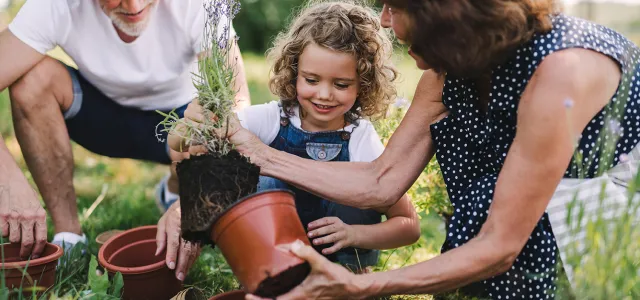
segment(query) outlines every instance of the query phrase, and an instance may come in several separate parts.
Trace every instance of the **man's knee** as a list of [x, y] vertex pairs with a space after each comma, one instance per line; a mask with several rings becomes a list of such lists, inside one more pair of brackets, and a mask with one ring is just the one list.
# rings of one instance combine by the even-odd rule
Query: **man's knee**
[[10, 97], [14, 113], [19, 115], [14, 117], [24, 116], [43, 107], [50, 109], [50, 105], [57, 105], [63, 111], [69, 107], [73, 95], [70, 76], [64, 65], [52, 58], [48, 57], [45, 58], [9, 87]]

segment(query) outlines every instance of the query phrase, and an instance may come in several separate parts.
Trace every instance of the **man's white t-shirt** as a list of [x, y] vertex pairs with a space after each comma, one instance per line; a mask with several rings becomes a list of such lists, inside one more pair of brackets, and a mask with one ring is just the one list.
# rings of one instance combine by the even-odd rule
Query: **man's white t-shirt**
[[[203, 2], [213, 0], [158, 0], [152, 9], [147, 27], [133, 43], [125, 43], [120, 39], [110, 19], [101, 8], [98, 0], [27, 0], [8, 28], [19, 39], [39, 52], [43, 54], [57, 46], [61, 47], [75, 62], [81, 75], [107, 96], [121, 105], [146, 110], [169, 110], [183, 105], [191, 101], [197, 95], [193, 85], [192, 72], [197, 72], [197, 53], [200, 53], [204, 27], [204, 13]], [[220, 23], [228, 22], [225, 17]]]
[[[250, 106], [242, 110], [237, 113], [239, 119], [242, 126], [258, 136], [263, 143], [268, 145], [272, 143], [277, 136], [280, 129], [280, 119], [283, 113], [278, 101], [273, 101], [266, 104]], [[350, 161], [355, 162], [369, 162], [378, 158], [384, 150], [384, 146], [381, 141], [372, 123], [364, 119], [360, 119], [357, 126], [351, 124], [344, 128], [345, 131], [352, 133], [349, 141], [349, 151]], [[290, 124], [301, 130], [301, 121], [299, 115], [299, 109], [296, 105], [293, 110], [293, 115], [289, 117]]]

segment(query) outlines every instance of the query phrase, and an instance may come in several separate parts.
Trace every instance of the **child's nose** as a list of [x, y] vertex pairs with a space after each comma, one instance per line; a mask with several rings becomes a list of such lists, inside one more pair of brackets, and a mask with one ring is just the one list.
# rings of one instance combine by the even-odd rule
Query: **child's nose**
[[331, 96], [331, 88], [325, 85], [321, 85], [323, 86], [320, 86], [316, 96], [318, 99], [325, 100], [329, 100]]

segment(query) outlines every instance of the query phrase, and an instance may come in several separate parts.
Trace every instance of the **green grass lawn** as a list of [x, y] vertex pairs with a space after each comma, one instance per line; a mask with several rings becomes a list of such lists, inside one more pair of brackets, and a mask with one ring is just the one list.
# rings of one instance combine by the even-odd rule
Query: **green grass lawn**
[[[75, 169], [74, 184], [77, 194], [80, 219], [84, 230], [90, 241], [89, 249], [91, 255], [97, 256], [98, 248], [95, 238], [99, 233], [114, 229], [127, 229], [144, 225], [156, 224], [160, 215], [154, 203], [154, 186], [168, 171], [167, 167], [126, 159], [112, 159], [95, 155], [73, 143]], [[435, 213], [427, 214], [423, 212], [421, 221], [422, 237], [419, 242], [411, 246], [383, 252], [379, 266], [380, 270], [394, 269], [430, 258], [437, 254], [444, 238], [444, 230], [442, 220]], [[203, 289], [210, 295], [237, 288], [238, 284], [221, 254], [217, 250], [207, 247], [187, 276], [186, 285], [192, 285]], [[262, 103], [276, 99], [269, 92], [267, 81], [269, 68], [261, 56], [247, 54], [245, 60], [247, 73], [253, 104]], [[59, 284], [56, 289], [59, 297], [68, 292], [77, 295], [81, 291], [90, 289], [87, 279], [89, 256], [81, 257], [72, 257], [75, 261], [59, 271]], [[7, 91], [0, 93], [0, 130], [11, 152], [29, 180], [33, 183], [31, 176], [23, 160], [18, 143], [13, 135], [10, 108]], [[405, 77], [399, 86], [400, 94], [408, 98], [412, 97], [413, 87], [419, 78], [420, 73], [413, 70], [412, 62], [400, 58], [399, 64]], [[49, 239], [53, 238], [53, 229], [49, 218]], [[429, 297], [412, 297], [416, 299], [424, 299]], [[92, 211], [88, 210], [92, 205], [96, 208]]]

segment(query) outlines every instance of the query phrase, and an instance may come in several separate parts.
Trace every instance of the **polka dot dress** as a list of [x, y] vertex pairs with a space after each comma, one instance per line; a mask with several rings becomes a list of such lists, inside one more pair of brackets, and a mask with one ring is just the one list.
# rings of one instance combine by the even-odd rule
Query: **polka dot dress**
[[[589, 49], [605, 54], [618, 62], [622, 70], [622, 80], [617, 92], [606, 107], [594, 117], [583, 132], [578, 149], [579, 153], [567, 169], [565, 177], [595, 177], [600, 170], [606, 170], [617, 164], [619, 156], [629, 152], [640, 140], [640, 101], [639, 96], [640, 74], [636, 65], [640, 53], [637, 47], [616, 32], [594, 23], [560, 14], [553, 17], [553, 29], [547, 33], [535, 35], [531, 41], [519, 47], [512, 57], [492, 70], [491, 79], [490, 100], [486, 115], [478, 109], [478, 93], [474, 83], [471, 79], [447, 76], [443, 93], [443, 102], [449, 110], [449, 116], [430, 126], [437, 149], [436, 153], [454, 210], [448, 226], [446, 240], [442, 248], [443, 252], [460, 246], [476, 236], [486, 219], [488, 210], [492, 202], [496, 181], [516, 132], [517, 112], [520, 97], [542, 59], [555, 51], [576, 47]], [[554, 299], [558, 250], [546, 212], [537, 224], [524, 248], [509, 271], [482, 282], [486, 294], [493, 299]], [[598, 162], [604, 142], [612, 139], [615, 153], [609, 163]], [[565, 105], [572, 106], [570, 100]]]

